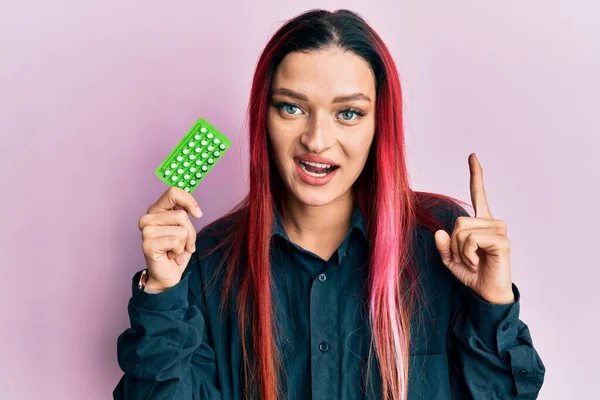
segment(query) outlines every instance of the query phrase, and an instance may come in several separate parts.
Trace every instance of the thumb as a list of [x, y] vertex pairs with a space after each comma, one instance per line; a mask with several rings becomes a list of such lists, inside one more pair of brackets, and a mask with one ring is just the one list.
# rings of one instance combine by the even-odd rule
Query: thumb
[[452, 259], [452, 255], [450, 247], [451, 239], [447, 232], [443, 230], [436, 231], [434, 236], [436, 247], [441, 257], [443, 263], [447, 266], [449, 265]]

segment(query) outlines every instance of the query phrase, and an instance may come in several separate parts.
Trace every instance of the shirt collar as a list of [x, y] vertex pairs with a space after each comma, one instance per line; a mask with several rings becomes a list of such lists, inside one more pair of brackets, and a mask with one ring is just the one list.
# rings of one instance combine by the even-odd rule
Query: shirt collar
[[[368, 241], [368, 231], [367, 231], [363, 212], [359, 207], [356, 201], [354, 204], [351, 221], [351, 229], [355, 228], [361, 231], [365, 239]], [[281, 216], [276, 208], [274, 214], [274, 219], [272, 229], [272, 235], [279, 235], [285, 239], [286, 241], [290, 241], [288, 236], [284, 229]]]

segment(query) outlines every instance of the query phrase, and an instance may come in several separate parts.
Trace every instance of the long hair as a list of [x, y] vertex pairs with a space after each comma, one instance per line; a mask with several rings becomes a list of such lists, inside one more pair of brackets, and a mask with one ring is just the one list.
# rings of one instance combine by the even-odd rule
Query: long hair
[[370, 326], [372, 334], [367, 375], [373, 353], [379, 364], [384, 400], [405, 400], [408, 392], [408, 367], [410, 339], [410, 318], [418, 291], [414, 289], [416, 274], [412, 248], [412, 234], [418, 223], [433, 231], [444, 228], [430, 210], [438, 203], [465, 203], [446, 195], [411, 191], [407, 172], [403, 129], [402, 94], [398, 73], [390, 52], [378, 34], [356, 13], [343, 9], [332, 12], [313, 8], [286, 22], [269, 40], [257, 63], [253, 79], [248, 109], [249, 133], [249, 193], [230, 212], [210, 225], [232, 218], [218, 247], [227, 247], [227, 258], [221, 305], [221, 309], [226, 309], [228, 296], [234, 285], [238, 287], [237, 308], [241, 336], [245, 387], [244, 393], [250, 398], [250, 393], [258, 393], [259, 399], [272, 400], [281, 398], [282, 393], [278, 375], [283, 365], [274, 339], [280, 332], [274, 318], [272, 299], [273, 280], [270, 265], [271, 232], [275, 211], [280, 209], [285, 187], [270, 155], [270, 143], [267, 131], [267, 113], [272, 80], [277, 67], [286, 55], [296, 51], [309, 52], [334, 47], [354, 53], [368, 62], [376, 81], [376, 130], [365, 166], [352, 188], [358, 205], [364, 214], [369, 240], [369, 270], [366, 285]]

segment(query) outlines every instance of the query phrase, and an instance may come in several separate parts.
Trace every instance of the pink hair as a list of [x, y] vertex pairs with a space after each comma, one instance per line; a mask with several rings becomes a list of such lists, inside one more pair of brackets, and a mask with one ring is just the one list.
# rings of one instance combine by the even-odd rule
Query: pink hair
[[[378, 361], [382, 380], [384, 400], [406, 400], [408, 391], [408, 368], [410, 337], [410, 318], [416, 299], [416, 290], [409, 290], [417, 280], [412, 250], [412, 235], [418, 223], [430, 230], [445, 229], [432, 213], [433, 207], [438, 204], [466, 203], [448, 196], [433, 193], [415, 192], [410, 189], [406, 165], [402, 110], [402, 92], [395, 64], [389, 51], [379, 36], [365, 23], [371, 40], [383, 64], [383, 79], [379, 82], [376, 113], [376, 132], [367, 163], [354, 186], [356, 200], [364, 215], [370, 243], [370, 257], [368, 286], [369, 314], [373, 340], [369, 355], [369, 371], [373, 349]], [[235, 280], [239, 276], [238, 315], [241, 334], [247, 396], [254, 390], [258, 390], [260, 400], [275, 400], [282, 396], [277, 376], [282, 364], [275, 343], [279, 330], [274, 321], [271, 290], [273, 285], [270, 264], [271, 231], [274, 217], [274, 206], [284, 209], [282, 199], [285, 188], [269, 155], [269, 143], [267, 131], [267, 111], [274, 59], [293, 31], [292, 24], [317, 13], [326, 18], [340, 12], [355, 15], [348, 11], [342, 10], [335, 13], [320, 11], [309, 11], [295, 18], [273, 35], [259, 59], [253, 80], [248, 111], [250, 148], [250, 186], [248, 195], [227, 214], [215, 221], [213, 225], [233, 216], [233, 221], [219, 247], [227, 246], [228, 258], [221, 307], [226, 309], [228, 296]], [[247, 348], [246, 339], [249, 332], [253, 353]]]

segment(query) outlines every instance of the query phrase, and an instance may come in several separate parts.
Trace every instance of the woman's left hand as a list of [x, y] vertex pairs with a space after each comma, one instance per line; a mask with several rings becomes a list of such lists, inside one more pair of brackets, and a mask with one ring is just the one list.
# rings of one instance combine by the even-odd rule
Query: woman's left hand
[[439, 230], [434, 234], [436, 246], [443, 262], [460, 281], [475, 292], [487, 302], [499, 304], [506, 304], [514, 302], [514, 296], [512, 288], [509, 239], [506, 235], [507, 230], [505, 222], [492, 217], [487, 201], [483, 181], [483, 170], [474, 152], [469, 157], [471, 199], [475, 213], [475, 217], [458, 216], [451, 238], [445, 230]]

